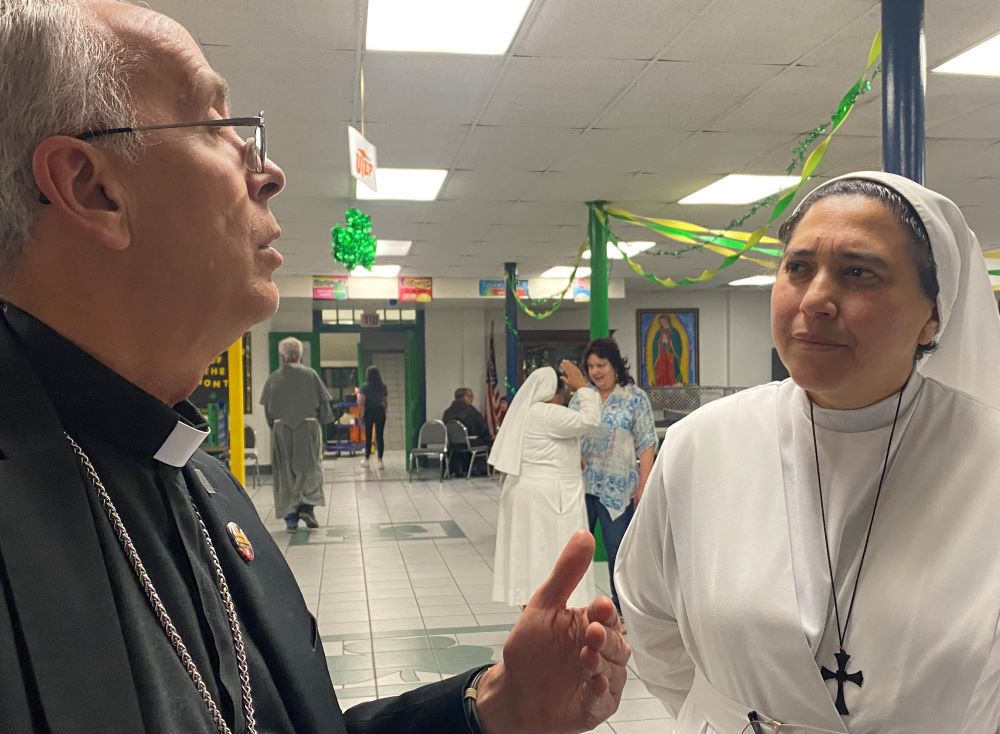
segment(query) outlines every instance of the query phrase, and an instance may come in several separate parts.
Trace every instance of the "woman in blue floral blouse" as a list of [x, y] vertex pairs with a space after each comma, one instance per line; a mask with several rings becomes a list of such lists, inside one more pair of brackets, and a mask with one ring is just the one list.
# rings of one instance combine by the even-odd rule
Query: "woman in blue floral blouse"
[[592, 532], [599, 521], [607, 554], [612, 600], [621, 613], [614, 583], [614, 566], [619, 547], [640, 499], [653, 464], [657, 442], [651, 405], [647, 394], [636, 386], [630, 374], [627, 361], [622, 357], [617, 343], [611, 337], [593, 340], [584, 351], [583, 360], [589, 380], [599, 392], [602, 404], [602, 420], [597, 429], [583, 437], [581, 442], [588, 521]]

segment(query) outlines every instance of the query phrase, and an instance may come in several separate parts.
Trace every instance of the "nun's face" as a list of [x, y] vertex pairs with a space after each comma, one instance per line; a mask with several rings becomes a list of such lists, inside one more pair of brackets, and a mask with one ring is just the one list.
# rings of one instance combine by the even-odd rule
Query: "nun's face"
[[788, 243], [771, 296], [772, 333], [777, 349], [792, 378], [821, 408], [852, 409], [872, 404], [898, 391], [911, 373], [916, 345], [930, 343], [938, 327], [933, 304], [922, 291], [907, 232], [883, 204], [866, 198], [852, 196], [826, 198], [813, 205], [802, 219]]

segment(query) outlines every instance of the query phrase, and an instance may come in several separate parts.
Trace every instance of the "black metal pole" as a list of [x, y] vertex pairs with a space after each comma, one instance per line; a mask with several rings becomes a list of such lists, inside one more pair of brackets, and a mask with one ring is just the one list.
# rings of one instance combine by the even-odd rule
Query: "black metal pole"
[[519, 386], [520, 371], [519, 360], [519, 341], [517, 333], [518, 309], [513, 289], [517, 287], [517, 280], [516, 263], [508, 262], [505, 266], [506, 284], [505, 299], [506, 373], [508, 388], [507, 392], [508, 404], [513, 398], [513, 394]]
[[883, 67], [882, 124], [883, 169], [887, 172], [896, 173], [923, 184], [925, 171], [925, 123], [924, 108], [926, 77], [926, 56], [923, 23], [924, 15], [924, 0], [882, 0], [882, 63]]

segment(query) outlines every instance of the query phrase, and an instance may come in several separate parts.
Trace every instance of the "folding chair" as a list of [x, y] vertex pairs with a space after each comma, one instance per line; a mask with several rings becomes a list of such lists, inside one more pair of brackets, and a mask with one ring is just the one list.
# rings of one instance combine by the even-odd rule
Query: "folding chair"
[[408, 463], [408, 479], [412, 482], [412, 474], [419, 458], [436, 458], [439, 463], [442, 480], [447, 475], [448, 467], [448, 431], [444, 423], [439, 420], [429, 420], [422, 425], [419, 432], [416, 446], [410, 451]]

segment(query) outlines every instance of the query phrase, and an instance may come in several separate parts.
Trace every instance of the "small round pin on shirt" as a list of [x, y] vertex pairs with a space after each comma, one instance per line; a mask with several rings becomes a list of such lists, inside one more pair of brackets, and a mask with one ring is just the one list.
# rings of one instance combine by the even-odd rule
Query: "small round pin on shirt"
[[226, 525], [226, 529], [231, 541], [243, 559], [248, 563], [254, 560], [255, 557], [253, 547], [246, 533], [234, 522], [230, 522]]

